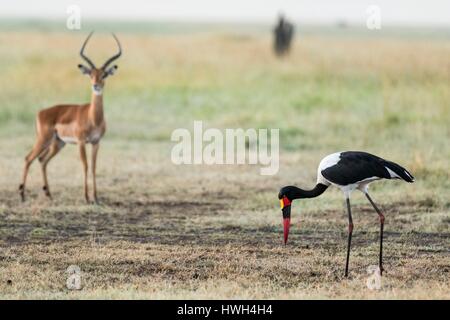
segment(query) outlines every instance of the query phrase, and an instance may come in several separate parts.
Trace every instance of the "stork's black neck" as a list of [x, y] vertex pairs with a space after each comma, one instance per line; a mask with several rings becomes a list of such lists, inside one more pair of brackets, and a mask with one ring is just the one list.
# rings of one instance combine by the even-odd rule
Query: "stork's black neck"
[[280, 199], [284, 196], [286, 196], [291, 201], [296, 199], [309, 198], [313, 198], [318, 196], [322, 194], [328, 187], [329, 186], [319, 183], [312, 189], [310, 190], [304, 190], [294, 186], [288, 186], [284, 187], [280, 190], [279, 197]]

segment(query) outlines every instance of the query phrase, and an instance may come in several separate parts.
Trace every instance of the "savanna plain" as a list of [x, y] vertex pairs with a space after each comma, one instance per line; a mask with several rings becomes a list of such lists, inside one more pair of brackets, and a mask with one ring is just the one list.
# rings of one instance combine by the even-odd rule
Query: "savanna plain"
[[[39, 109], [59, 103], [80, 103], [90, 101], [90, 81], [75, 67], [81, 62], [78, 53], [87, 31], [72, 32], [62, 28], [37, 28], [0, 25], [0, 297], [26, 299], [104, 298], [108, 299], [229, 298], [286, 299], [321, 298], [406, 299], [450, 299], [450, 44], [448, 31], [425, 37], [406, 31], [400, 34], [362, 32], [353, 34], [351, 29], [332, 32], [298, 30], [290, 56], [280, 59], [273, 56], [269, 29], [207, 29], [158, 31], [158, 27], [115, 29], [124, 49], [116, 75], [107, 79], [104, 95], [107, 132], [101, 143], [97, 170], [100, 205], [84, 203], [81, 165], [77, 148], [69, 145], [49, 164], [49, 181], [54, 200], [48, 200], [43, 193], [39, 162], [32, 165], [27, 187], [28, 197], [22, 204], [18, 192], [25, 156], [35, 142], [35, 114]], [[347, 220], [342, 193], [332, 188], [319, 198], [298, 201], [293, 204], [290, 242], [283, 246], [281, 216], [277, 194], [280, 186], [294, 184], [307, 189], [315, 184], [317, 164], [324, 155], [340, 150], [365, 150], [406, 166], [416, 178], [414, 185], [395, 181], [376, 182], [371, 188], [372, 197], [385, 212], [385, 270], [380, 291], [367, 288], [368, 268], [378, 262], [378, 217], [363, 195], [357, 192], [352, 196], [354, 228], [349, 279], [343, 277], [346, 250]], [[171, 132], [178, 127], [192, 130], [194, 120], [202, 120], [205, 127], [224, 128], [280, 128], [280, 170], [275, 176], [261, 176], [255, 165], [174, 165], [171, 161]], [[112, 36], [101, 32], [95, 34], [86, 52], [99, 64], [116, 50]], [[82, 290], [70, 290], [66, 287], [67, 269], [71, 264], [81, 267]]]

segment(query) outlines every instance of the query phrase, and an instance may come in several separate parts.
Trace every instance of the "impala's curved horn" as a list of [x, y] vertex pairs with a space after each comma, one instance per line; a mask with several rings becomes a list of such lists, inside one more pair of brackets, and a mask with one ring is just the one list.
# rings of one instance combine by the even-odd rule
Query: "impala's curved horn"
[[94, 64], [88, 57], [84, 55], [84, 50], [87, 43], [90, 38], [94, 32], [92, 30], [91, 32], [88, 36], [84, 42], [82, 47], [80, 51], [80, 56], [88, 63], [91, 68], [96, 68]]
[[105, 70], [109, 65], [110, 64], [121, 56], [122, 52], [121, 46], [119, 41], [114, 33], [112, 33], [112, 35], [114, 38], [116, 42], [119, 49], [119, 52], [110, 58], [103, 64], [102, 69]]

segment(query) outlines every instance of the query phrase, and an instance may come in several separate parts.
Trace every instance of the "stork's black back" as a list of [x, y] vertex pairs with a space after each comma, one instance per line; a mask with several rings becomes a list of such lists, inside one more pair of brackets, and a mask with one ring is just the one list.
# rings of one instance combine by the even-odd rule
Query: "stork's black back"
[[[414, 182], [414, 177], [404, 168], [397, 164], [366, 152], [356, 151], [347, 151], [340, 153], [339, 161], [337, 163], [321, 171], [322, 175], [331, 182], [341, 185], [347, 185], [357, 183], [369, 178], [390, 179], [402, 179], [407, 182]], [[389, 172], [390, 169], [394, 174], [394, 175]]]

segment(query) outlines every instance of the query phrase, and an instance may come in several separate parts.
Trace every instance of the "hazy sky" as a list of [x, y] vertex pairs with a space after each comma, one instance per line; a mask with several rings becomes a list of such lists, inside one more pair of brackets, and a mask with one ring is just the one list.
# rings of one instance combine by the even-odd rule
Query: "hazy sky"
[[370, 4], [380, 6], [382, 24], [425, 25], [441, 25], [450, 26], [450, 0], [333, 0], [229, 0], [128, 0], [124, 1], [90, 0], [41, 0], [37, 1], [23, 0], [0, 0], [0, 16], [17, 17], [59, 18], [64, 20], [68, 15], [66, 11], [68, 6], [74, 4], [81, 8], [82, 18], [103, 18], [171, 20], [192, 21], [244, 21], [261, 22], [272, 21], [279, 11], [283, 12], [297, 22], [314, 23], [334, 23], [338, 20], [345, 20], [351, 23], [364, 24], [367, 17], [366, 10]]

